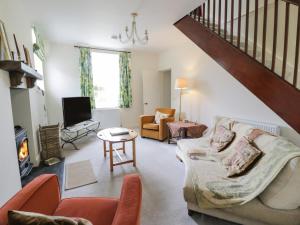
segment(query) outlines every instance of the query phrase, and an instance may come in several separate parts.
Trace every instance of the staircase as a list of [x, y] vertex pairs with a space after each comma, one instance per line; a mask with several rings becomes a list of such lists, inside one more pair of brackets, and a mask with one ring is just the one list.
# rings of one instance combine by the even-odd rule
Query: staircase
[[235, 78], [253, 93], [300, 134], [300, 94], [299, 55], [300, 33], [300, 0], [206, 0], [203, 4], [178, 21], [174, 25], [197, 45], [209, 55]]

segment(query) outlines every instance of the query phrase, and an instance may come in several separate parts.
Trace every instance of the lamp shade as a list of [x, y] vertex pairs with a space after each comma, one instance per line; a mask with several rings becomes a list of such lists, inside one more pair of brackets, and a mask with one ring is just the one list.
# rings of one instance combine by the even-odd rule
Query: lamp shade
[[181, 78], [177, 78], [175, 81], [175, 89], [186, 89], [188, 88], [187, 79]]

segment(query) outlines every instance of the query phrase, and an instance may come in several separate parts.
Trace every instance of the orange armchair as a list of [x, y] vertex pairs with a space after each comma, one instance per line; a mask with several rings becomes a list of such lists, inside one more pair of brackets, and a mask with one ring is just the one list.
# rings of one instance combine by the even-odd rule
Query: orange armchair
[[162, 113], [169, 114], [168, 118], [161, 119], [159, 124], [156, 124], [154, 120], [155, 120], [155, 115], [144, 115], [140, 116], [140, 131], [141, 137], [146, 137], [162, 141], [166, 139], [168, 135], [168, 132], [167, 123], [175, 121], [174, 115], [176, 110], [175, 109], [165, 108], [159, 108], [155, 110], [158, 111]]
[[17, 210], [34, 212], [49, 215], [72, 217], [78, 217], [87, 219], [92, 222], [93, 225], [140, 225], [140, 218], [142, 194], [142, 188], [140, 179], [138, 175], [131, 175], [125, 176], [122, 188], [120, 199], [114, 198], [90, 197], [82, 198], [73, 198], [61, 199], [58, 180], [56, 176], [47, 174], [39, 176], [27, 185], [20, 191], [1, 208], [0, 209], [0, 225], [7, 225], [7, 212], [10, 210]]

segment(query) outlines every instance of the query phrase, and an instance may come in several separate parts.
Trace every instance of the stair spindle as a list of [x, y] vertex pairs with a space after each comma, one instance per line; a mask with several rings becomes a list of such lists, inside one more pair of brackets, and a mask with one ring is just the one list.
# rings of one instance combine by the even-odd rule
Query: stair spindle
[[199, 24], [201, 20], [201, 15], [202, 17], [201, 13], [202, 7], [200, 7], [202, 6], [198, 7], [198, 20]]
[[225, 4], [224, 8], [225, 6], [224, 21], [224, 37], [226, 41], [227, 39], [227, 12], [228, 4], [228, 0], [225, 0]]
[[287, 57], [288, 43], [288, 39], [289, 25], [290, 3], [288, 2], [286, 2], [285, 20], [285, 25], [284, 42], [283, 58], [282, 69], [282, 78], [285, 79], [286, 71]]
[[264, 11], [263, 18], [264, 16], [263, 23], [263, 31], [262, 48], [262, 64], [265, 65], [265, 61], [266, 45], [266, 37], [267, 25], [268, 9], [268, 0], [264, 0]]
[[253, 58], [256, 59], [257, 42], [257, 38], [258, 26], [258, 0], [255, 0], [255, 11], [254, 26], [254, 36], [253, 51]]
[[206, 22], [205, 24], [205, 12], [206, 8], [205, 7], [205, 3], [203, 3], [203, 24], [205, 27]]
[[234, 0], [231, 0], [231, 25], [230, 38], [230, 42], [233, 44], [234, 26]]
[[299, 49], [300, 33], [300, 7], [298, 4], [297, 9], [298, 7], [298, 13], [297, 26], [297, 30], [296, 45], [295, 60], [294, 73], [293, 80], [293, 84], [296, 88], [297, 87], [298, 75], [299, 59]]
[[216, 4], [216, 0], [213, 0], [213, 31], [215, 31], [215, 10]]
[[207, 6], [208, 14], [207, 12], [208, 17], [207, 22], [208, 20], [207, 25], [208, 23], [208, 28], [210, 28], [210, 0], [207, 0]]
[[242, 0], [239, 0], [238, 7], [238, 32], [237, 43], [237, 47], [240, 48], [241, 31], [241, 18], [242, 4]]
[[274, 13], [274, 20], [273, 37], [273, 42], [272, 59], [272, 65], [271, 69], [274, 73], [275, 71], [276, 60], [277, 44], [277, 38], [278, 22], [278, 14], [279, 0], [275, 0]]
[[218, 35], [222, 34], [221, 33], [221, 4], [222, 0], [219, 0], [218, 9]]
[[248, 41], [249, 25], [249, 0], [247, 0], [246, 3], [246, 19], [245, 24], [246, 22], [245, 27], [245, 51], [247, 55], [248, 52]]

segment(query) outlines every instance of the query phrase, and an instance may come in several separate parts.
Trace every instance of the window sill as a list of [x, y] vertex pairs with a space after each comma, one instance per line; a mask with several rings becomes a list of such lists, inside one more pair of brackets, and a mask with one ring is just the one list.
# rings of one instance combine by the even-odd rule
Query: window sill
[[108, 110], [106, 111], [111, 110], [120, 110], [120, 108], [118, 107], [108, 107], [106, 108], [96, 108], [92, 110], [97, 111], [103, 111]]

